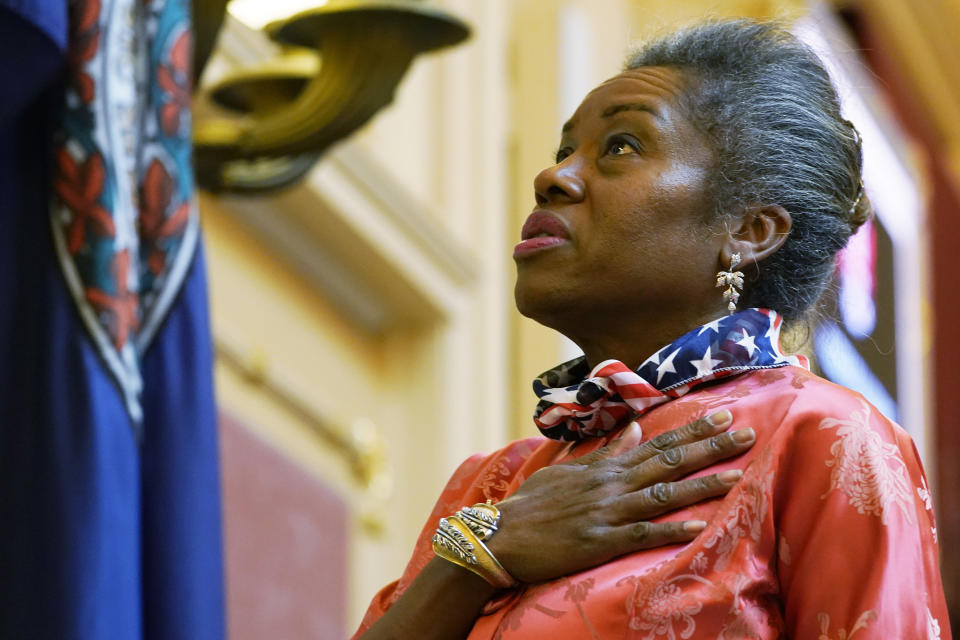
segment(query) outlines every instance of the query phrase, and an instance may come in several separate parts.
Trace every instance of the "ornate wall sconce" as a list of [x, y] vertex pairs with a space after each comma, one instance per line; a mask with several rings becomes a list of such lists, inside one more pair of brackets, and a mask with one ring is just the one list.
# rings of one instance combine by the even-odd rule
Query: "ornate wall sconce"
[[255, 68], [245, 69], [228, 76], [209, 89], [209, 98], [235, 115], [231, 117], [202, 119], [194, 124], [196, 176], [200, 185], [213, 191], [262, 192], [287, 186], [304, 176], [327, 148], [355, 131], [392, 100], [397, 86], [416, 55], [457, 44], [469, 37], [469, 28], [462, 21], [416, 0], [331, 0], [328, 4], [268, 25], [264, 30], [271, 39], [285, 47], [282, 56]]

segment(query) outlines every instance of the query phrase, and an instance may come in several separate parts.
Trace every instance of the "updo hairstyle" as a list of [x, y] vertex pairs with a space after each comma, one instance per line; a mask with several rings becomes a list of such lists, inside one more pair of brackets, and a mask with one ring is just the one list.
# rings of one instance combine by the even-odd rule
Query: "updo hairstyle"
[[644, 46], [629, 57], [625, 69], [662, 65], [683, 70], [689, 85], [680, 105], [713, 147], [717, 163], [708, 184], [714, 203], [711, 222], [734, 218], [751, 205], [781, 205], [792, 215], [792, 228], [782, 248], [758, 264], [758, 271], [746, 264], [739, 266], [749, 278], [740, 305], [773, 308], [788, 321], [800, 320], [820, 296], [831, 277], [836, 254], [869, 215], [869, 204], [862, 194], [862, 149], [856, 128], [841, 116], [838, 95], [821, 61], [811, 49], [778, 24], [745, 20], [709, 22], [679, 31]]

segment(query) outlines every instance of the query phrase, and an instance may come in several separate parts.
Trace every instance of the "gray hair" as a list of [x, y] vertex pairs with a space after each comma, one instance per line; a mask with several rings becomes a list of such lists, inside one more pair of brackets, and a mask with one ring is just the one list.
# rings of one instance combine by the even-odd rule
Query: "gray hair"
[[682, 30], [648, 44], [628, 58], [626, 69], [653, 66], [676, 67], [685, 73], [689, 91], [682, 97], [682, 108], [713, 146], [717, 161], [709, 185], [715, 207], [710, 219], [722, 221], [739, 215], [750, 205], [782, 205], [790, 214], [794, 224], [782, 248], [758, 264], [758, 274], [747, 273], [749, 281], [743, 295], [744, 305], [773, 308], [789, 321], [801, 319], [820, 297], [832, 274], [836, 254], [869, 215], [869, 206], [862, 194], [862, 152], [859, 135], [851, 123], [841, 116], [838, 96], [821, 61], [811, 49], [777, 23], [731, 20], [706, 23]]

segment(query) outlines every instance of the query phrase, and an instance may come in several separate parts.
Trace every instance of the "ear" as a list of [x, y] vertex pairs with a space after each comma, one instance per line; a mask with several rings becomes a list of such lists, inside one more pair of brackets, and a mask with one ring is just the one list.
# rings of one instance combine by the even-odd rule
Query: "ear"
[[737, 222], [735, 229], [732, 225], [728, 227], [728, 239], [721, 250], [720, 260], [724, 268], [729, 268], [731, 255], [739, 253], [741, 258], [740, 268], [749, 264], [756, 264], [776, 252], [785, 242], [792, 227], [792, 218], [786, 209], [778, 205], [764, 205], [762, 206], [748, 206]]

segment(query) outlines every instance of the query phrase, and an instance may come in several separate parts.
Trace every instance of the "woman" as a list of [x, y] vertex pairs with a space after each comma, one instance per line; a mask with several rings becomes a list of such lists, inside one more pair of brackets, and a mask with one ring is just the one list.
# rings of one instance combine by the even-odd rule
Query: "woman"
[[[526, 222], [514, 254], [518, 269], [516, 300], [520, 312], [564, 333], [582, 348], [586, 356], [546, 372], [535, 381], [537, 425], [545, 435], [463, 463], [444, 490], [403, 577], [376, 596], [358, 634], [366, 638], [820, 638], [948, 638], [946, 613], [937, 565], [936, 532], [921, 466], [909, 437], [858, 395], [809, 374], [802, 359], [779, 351], [781, 322], [799, 322], [824, 289], [837, 252], [868, 214], [860, 180], [862, 156], [857, 132], [840, 114], [837, 96], [818, 58], [788, 33], [773, 25], [734, 20], [689, 29], [647, 46], [630, 60], [625, 71], [591, 91], [563, 129], [557, 161], [534, 179], [536, 208]], [[460, 507], [489, 500], [497, 505], [457, 512]], [[724, 433], [732, 419], [752, 427]]]

